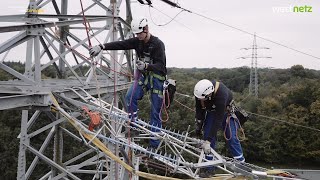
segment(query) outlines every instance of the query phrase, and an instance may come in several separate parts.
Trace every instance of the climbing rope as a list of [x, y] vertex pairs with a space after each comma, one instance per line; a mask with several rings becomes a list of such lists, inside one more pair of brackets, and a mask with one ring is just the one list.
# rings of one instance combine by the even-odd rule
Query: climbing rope
[[[244, 130], [241, 125], [238, 118], [232, 118], [232, 121], [231, 119], [231, 115], [228, 115], [226, 121], [226, 122], [224, 130], [224, 134], [223, 132], [225, 140], [229, 141], [232, 137], [233, 135], [230, 124], [231, 123], [233, 122], [234, 123], [234, 127], [236, 127], [235, 130], [235, 135], [238, 140], [241, 141], [245, 140], [245, 135]], [[238, 129], [240, 130], [242, 134], [242, 138], [240, 139], [238, 135]], [[229, 132], [229, 137], [227, 137], [227, 129]], [[237, 125], [239, 126], [237, 129]]]
[[[168, 91], [166, 88], [166, 87], [163, 88], [162, 103], [161, 108], [159, 114], [159, 118], [162, 122], [163, 123], [167, 122], [169, 120], [169, 116], [167, 110], [167, 109], [170, 105], [170, 99]], [[162, 115], [163, 109], [166, 116], [166, 119], [164, 120], [162, 119]], [[168, 104], [168, 107], [165, 102], [166, 98], [166, 96], [169, 103]], [[166, 95], [167, 92], [167, 97]]]

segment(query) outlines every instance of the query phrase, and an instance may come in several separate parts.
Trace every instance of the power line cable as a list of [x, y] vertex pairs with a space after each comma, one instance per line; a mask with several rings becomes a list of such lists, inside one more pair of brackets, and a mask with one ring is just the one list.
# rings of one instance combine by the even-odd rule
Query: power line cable
[[[176, 17], [184, 11], [185, 10], [182, 10], [173, 17], [168, 16], [168, 15], [166, 16], [170, 17], [170, 21], [167, 22], [163, 24], [156, 24], [153, 19], [151, 14], [150, 7], [149, 5], [149, 11], [150, 17], [153, 23], [158, 26], [165, 26], [169, 24], [176, 19]], [[162, 13], [161, 11], [153, 7], [155, 9]]]
[[276, 118], [270, 117], [263, 115], [258, 114], [250, 112], [247, 112], [250, 114], [261, 117], [268, 119], [274, 120], [280, 122], [285, 123], [296, 126], [301, 127], [312, 130], [320, 132], [320, 129], [318, 129], [302, 125], [293, 123], [283, 120], [278, 119]]
[[[186, 9], [184, 8], [183, 8], [177, 4], [168, 0], [161, 0], [164, 2], [174, 7], [182, 9], [188, 12], [196, 15], [209, 20], [217, 23], [222, 25], [236, 30], [253, 36], [255, 34], [250, 32], [236, 27], [225, 23], [209, 17]], [[320, 57], [316, 56], [313, 55], [296, 49], [280, 43], [263, 37], [258, 35], [256, 35], [256, 37], [283, 47], [294, 51], [305, 55], [316, 59], [320, 60]]]
[[164, 25], [166, 25], [172, 22], [173, 21], [174, 21], [186, 28], [190, 30], [191, 31], [193, 30], [182, 23], [176, 20], [176, 18], [179, 14], [183, 12], [183, 10], [180, 12], [173, 18], [165, 13], [158, 9], [153, 6], [149, 6], [149, 12], [151, 19], [151, 20], [155, 25], [160, 26], [162, 25], [157, 25], [154, 21], [151, 14], [150, 7], [154, 8], [156, 10], [162, 14], [170, 18], [171, 19], [173, 19]]
[[[276, 118], [270, 117], [263, 115], [258, 114], [250, 112], [246, 112], [248, 113], [256, 116], [262, 117], [268, 119], [269, 119], [280, 122], [296, 126], [312, 130], [319, 132], [320, 132], [320, 129], [314, 128], [307, 126], [302, 125], [290, 122], [283, 120], [281, 120]], [[194, 97], [186, 94], [176, 92], [177, 95], [183, 96], [191, 99], [192, 98]], [[184, 107], [188, 108], [189, 110], [194, 111], [192, 108], [188, 107], [186, 107], [187, 106], [183, 104]], [[244, 98], [241, 102], [248, 97], [248, 96]], [[182, 105], [182, 103], [177, 102], [181, 105]]]

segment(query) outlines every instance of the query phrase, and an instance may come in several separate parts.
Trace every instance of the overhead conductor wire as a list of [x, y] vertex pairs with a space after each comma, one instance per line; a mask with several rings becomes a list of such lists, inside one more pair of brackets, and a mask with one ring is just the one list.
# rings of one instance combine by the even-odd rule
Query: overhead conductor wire
[[[198, 16], [206, 19], [217, 23], [222, 25], [236, 30], [246, 34], [253, 35], [251, 36], [255, 35], [255, 34], [245, 30], [239, 28], [225, 23], [209, 17], [196, 12], [191, 11], [181, 7], [181, 6], [175, 3], [168, 0], [160, 0], [168, 4], [173, 7], [181, 9], [190, 13], [194, 14]], [[291, 50], [305, 55], [316, 59], [320, 60], [320, 57], [316, 56], [313, 55], [302, 51], [288, 46], [280, 43], [263, 37], [258, 35], [255, 36], [257, 37], [264, 40], [272, 43], [283, 47]]]

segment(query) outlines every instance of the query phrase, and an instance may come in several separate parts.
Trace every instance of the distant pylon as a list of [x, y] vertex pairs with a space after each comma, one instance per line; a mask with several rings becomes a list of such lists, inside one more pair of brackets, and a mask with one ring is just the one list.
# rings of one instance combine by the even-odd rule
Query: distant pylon
[[252, 49], [252, 53], [251, 56], [243, 57], [239, 57], [242, 59], [246, 59], [251, 58], [250, 78], [249, 91], [249, 95], [255, 95], [255, 97], [258, 97], [258, 93], [259, 89], [258, 84], [258, 70], [257, 65], [258, 67], [257, 59], [260, 58], [272, 58], [270, 57], [261, 57], [263, 56], [258, 57], [258, 49], [269, 49], [271, 48], [263, 47], [258, 47], [256, 41], [256, 35], [254, 32], [254, 38], [253, 42], [252, 47], [248, 48], [243, 48], [241, 49], [247, 50]]

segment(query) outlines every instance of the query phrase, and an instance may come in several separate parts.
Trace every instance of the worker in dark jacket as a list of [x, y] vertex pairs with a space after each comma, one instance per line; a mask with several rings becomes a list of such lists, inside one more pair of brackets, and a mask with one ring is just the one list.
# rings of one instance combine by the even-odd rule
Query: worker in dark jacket
[[227, 126], [228, 130], [225, 131], [225, 135], [229, 149], [234, 159], [243, 162], [245, 161], [243, 154], [241, 145], [239, 140], [237, 137], [237, 130], [239, 127], [239, 121], [235, 118], [237, 118], [232, 110], [230, 105], [233, 99], [232, 93], [223, 83], [215, 81], [210, 81], [206, 79], [202, 79], [196, 84], [194, 88], [194, 92], [196, 104], [196, 113], [195, 117], [196, 121], [196, 132], [198, 135], [202, 134], [202, 129], [204, 129], [203, 140], [202, 148], [207, 155], [207, 159], [212, 159], [212, 154], [210, 158], [211, 148], [215, 148], [216, 137], [218, 129], [223, 128], [224, 130]]
[[[150, 34], [147, 19], [146, 18], [142, 18], [138, 19], [134, 19], [131, 24], [132, 33], [136, 34], [136, 37], [121, 41], [119, 41], [102, 44], [95, 46], [88, 51], [91, 56], [95, 56], [99, 54], [101, 50], [125, 50], [134, 49], [136, 52], [139, 58], [136, 65], [141, 75], [139, 78], [139, 82], [138, 85], [133, 84], [127, 93], [126, 98], [126, 102], [128, 110], [129, 118], [134, 122], [137, 118], [138, 104], [138, 100], [142, 99], [146, 91], [151, 91], [151, 118], [150, 124], [157, 127], [162, 128], [162, 123], [160, 117], [160, 112], [163, 100], [162, 94], [163, 88], [163, 84], [166, 78], [167, 71], [166, 66], [166, 62], [165, 47], [163, 42], [158, 38]], [[160, 141], [156, 139], [152, 139], [149, 144], [153, 147], [157, 147]], [[161, 131], [157, 128], [151, 128], [151, 131], [156, 132]]]

